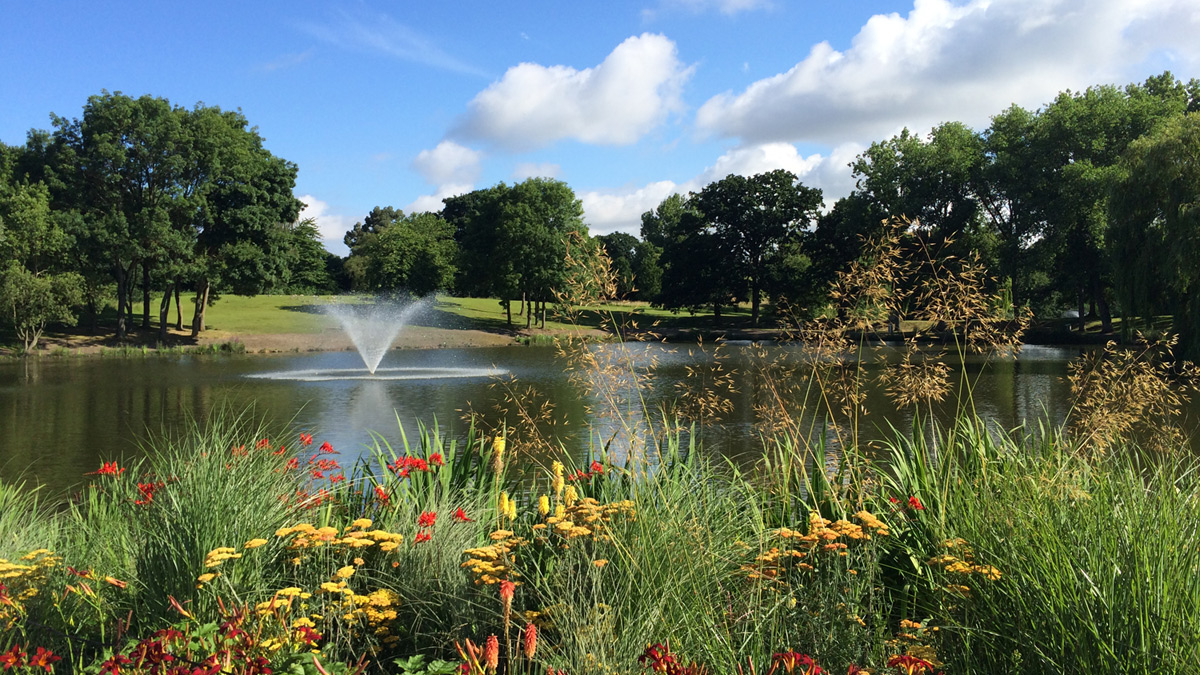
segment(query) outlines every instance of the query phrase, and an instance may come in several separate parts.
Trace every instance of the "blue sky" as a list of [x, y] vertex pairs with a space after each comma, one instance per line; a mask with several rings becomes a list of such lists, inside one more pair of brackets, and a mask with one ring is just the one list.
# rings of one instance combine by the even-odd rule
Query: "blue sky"
[[443, 196], [540, 174], [560, 178], [576, 189], [593, 232], [637, 231], [640, 214], [673, 192], [695, 190], [726, 175], [787, 168], [834, 200], [854, 187], [846, 165], [866, 146], [907, 127], [924, 132], [941, 121], [960, 120], [982, 129], [994, 114], [1014, 103], [1035, 109], [1060, 91], [1104, 83], [1125, 84], [1168, 69], [1184, 80], [1200, 75], [1200, 4], [1192, 0], [928, 0], [910, 1], [658, 0], [594, 2], [229, 2], [0, 2], [0, 142], [20, 144], [30, 128], [50, 128], [50, 114], [77, 118], [87, 97], [105, 89], [132, 95], [152, 94], [189, 107], [199, 102], [243, 111], [274, 153], [299, 165], [296, 191], [318, 222], [331, 250], [344, 254], [340, 235], [376, 205], [436, 211]]

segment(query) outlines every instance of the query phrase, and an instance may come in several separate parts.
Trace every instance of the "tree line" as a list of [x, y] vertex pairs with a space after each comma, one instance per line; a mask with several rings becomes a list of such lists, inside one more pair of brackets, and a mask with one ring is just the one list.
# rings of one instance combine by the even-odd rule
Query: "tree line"
[[296, 222], [302, 204], [293, 195], [297, 166], [272, 154], [241, 113], [199, 104], [189, 110], [152, 95], [137, 98], [106, 92], [89, 98], [79, 119], [52, 116], [53, 131], [31, 130], [24, 146], [0, 145], [0, 266], [5, 271], [0, 286], [0, 309], [27, 349], [33, 348], [48, 322], [74, 324], [80, 312], [94, 326], [106, 305], [116, 305], [115, 335], [123, 340], [135, 322], [134, 302], [142, 300], [141, 328], [151, 327], [151, 307], [157, 299], [160, 340], [165, 340], [172, 300], [175, 306], [177, 330], [185, 326], [180, 292], [192, 294], [196, 300], [189, 319], [193, 337], [204, 329], [206, 308], [222, 293], [332, 290], [325, 252], [313, 222]]
[[1064, 92], [1036, 111], [1013, 106], [996, 114], [982, 131], [949, 121], [923, 136], [907, 131], [873, 144], [850, 164], [856, 189], [833, 204], [785, 170], [723, 178], [687, 195], [674, 194], [642, 216], [640, 238], [623, 232], [589, 237], [580, 202], [567, 184], [546, 177], [493, 186], [446, 199], [439, 213], [406, 214], [392, 207], [376, 207], [344, 236], [351, 254], [342, 260], [323, 252], [312, 222], [295, 222], [300, 205], [292, 193], [297, 167], [270, 154], [242, 115], [200, 105], [184, 110], [158, 98], [103, 94], [89, 99], [81, 119], [53, 118], [53, 132], [31, 131], [24, 147], [0, 147], [0, 260], [5, 266], [0, 303], [13, 324], [13, 307], [24, 302], [44, 321], [72, 321], [78, 306], [93, 322], [105, 300], [117, 305], [117, 336], [126, 334], [136, 293], [142, 294], [143, 326], [148, 326], [152, 293], [161, 293], [159, 326], [164, 326], [172, 297], [180, 325], [179, 291], [194, 293], [193, 334], [202, 329], [204, 309], [221, 293], [317, 292], [338, 289], [373, 293], [423, 295], [436, 291], [500, 298], [512, 324], [513, 308], [532, 326], [567, 288], [585, 286], [597, 259], [611, 264], [616, 296], [678, 310], [710, 309], [720, 322], [722, 309], [748, 303], [755, 325], [772, 313], [820, 310], [830, 278], [860, 255], [861, 244], [899, 216], [911, 223], [905, 245], [937, 248], [959, 258], [978, 257], [1013, 305], [1050, 318], [1069, 308], [1111, 330], [1116, 315], [1128, 331], [1169, 313], [1176, 330], [1195, 345], [1200, 327], [1200, 84], [1164, 73], [1137, 84]]

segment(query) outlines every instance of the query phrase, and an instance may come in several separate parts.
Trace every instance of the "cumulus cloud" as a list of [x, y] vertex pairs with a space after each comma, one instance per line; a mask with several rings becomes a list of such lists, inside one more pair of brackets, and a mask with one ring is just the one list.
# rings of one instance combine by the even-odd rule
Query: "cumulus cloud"
[[525, 62], [509, 69], [502, 78], [475, 96], [453, 133], [459, 137], [486, 141], [514, 150], [525, 150], [545, 146], [563, 139], [572, 139], [591, 144], [612, 145], [632, 144], [656, 127], [671, 113], [681, 109], [680, 90], [692, 71], [678, 59], [675, 43], [664, 36], [649, 33], [626, 39], [597, 66], [580, 70], [565, 65], [547, 66]]
[[582, 192], [579, 196], [583, 204], [586, 220], [594, 234], [606, 234], [618, 230], [635, 234], [639, 233], [642, 213], [656, 208], [670, 194], [694, 192], [731, 174], [750, 176], [777, 169], [792, 171], [806, 186], [822, 188], [828, 206], [854, 188], [847, 166], [864, 147], [854, 143], [840, 145], [827, 155], [815, 154], [804, 157], [793, 144], [773, 142], [734, 148], [721, 155], [716, 161], [691, 179], [678, 183], [668, 180], [653, 182], [644, 186], [627, 186], [622, 188]]
[[413, 161], [413, 167], [431, 184], [438, 186], [449, 184], [473, 184], [479, 176], [482, 153], [446, 139], [432, 149], [421, 151]]
[[341, 240], [347, 231], [351, 229], [353, 223], [352, 219], [340, 214], [331, 213], [328, 203], [306, 194], [297, 197], [304, 205], [299, 216], [301, 220], [310, 218], [314, 220], [321, 237], [328, 240]]
[[889, 136], [905, 126], [922, 130], [949, 119], [979, 126], [1012, 103], [1037, 108], [1065, 88], [1081, 89], [1100, 82], [1124, 83], [1139, 77], [1137, 68], [1149, 61], [1171, 63], [1191, 69], [1200, 64], [1200, 12], [1193, 3], [1180, 0], [1095, 0], [1084, 4], [1073, 0], [972, 0], [961, 4], [943, 0], [917, 0], [906, 17], [896, 13], [874, 16], [863, 26], [846, 51], [838, 51], [825, 41], [812, 47], [807, 56], [788, 71], [754, 83], [740, 93], [725, 92], [710, 99], [698, 110], [696, 122], [699, 129], [753, 143], [772, 141], [814, 141], [828, 144]]
[[473, 190], [473, 184], [447, 184], [438, 186], [436, 193], [419, 196], [404, 209], [409, 213], [432, 212], [441, 212], [444, 206], [442, 199], [467, 193]]

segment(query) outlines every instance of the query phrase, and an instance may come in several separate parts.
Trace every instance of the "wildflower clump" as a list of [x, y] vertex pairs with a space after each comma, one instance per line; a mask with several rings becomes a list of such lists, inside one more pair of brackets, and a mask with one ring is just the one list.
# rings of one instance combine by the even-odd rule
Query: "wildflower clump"
[[971, 591], [968, 581], [973, 577], [978, 577], [988, 581], [998, 581], [1001, 577], [1001, 573], [995, 566], [976, 564], [974, 553], [968, 542], [961, 538], [952, 538], [944, 541], [942, 545], [948, 551], [931, 558], [926, 563], [932, 567], [940, 569], [949, 576], [945, 590], [953, 594], [968, 597]]

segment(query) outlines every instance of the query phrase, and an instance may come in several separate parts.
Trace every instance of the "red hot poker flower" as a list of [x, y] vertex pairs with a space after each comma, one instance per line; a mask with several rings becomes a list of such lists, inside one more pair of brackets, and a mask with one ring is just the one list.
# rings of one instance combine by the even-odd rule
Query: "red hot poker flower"
[[436, 512], [422, 512], [417, 521], [417, 525], [420, 527], [433, 527], [436, 521]]

